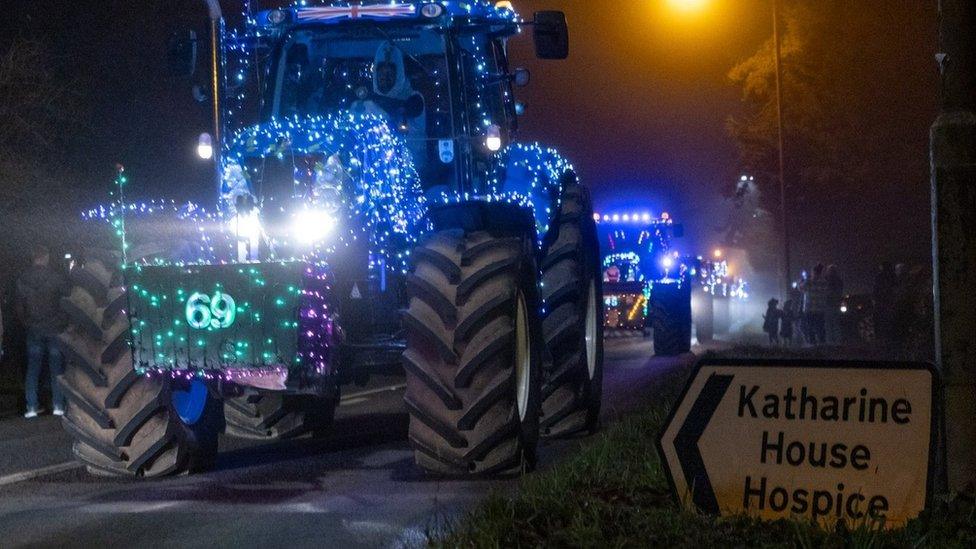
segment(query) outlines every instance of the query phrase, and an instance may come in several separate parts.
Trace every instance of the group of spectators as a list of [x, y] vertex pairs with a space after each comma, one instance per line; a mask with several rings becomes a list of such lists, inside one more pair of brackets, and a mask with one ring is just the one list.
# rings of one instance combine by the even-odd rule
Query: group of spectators
[[[904, 264], [893, 265], [887, 262], [880, 265], [875, 276], [873, 291], [870, 296], [846, 296], [844, 281], [835, 265], [817, 265], [810, 274], [804, 271], [782, 307], [777, 299], [770, 299], [764, 318], [763, 331], [768, 335], [770, 343], [776, 345], [834, 345], [843, 343], [846, 338], [855, 338], [865, 343], [877, 342], [912, 353], [924, 352], [931, 347], [933, 335], [933, 303], [931, 271], [923, 266], [908, 267]], [[845, 327], [855, 331], [847, 334]], [[845, 324], [844, 315], [849, 317]]]
[[[57, 343], [57, 337], [64, 329], [66, 321], [59, 302], [67, 294], [67, 280], [52, 266], [49, 249], [39, 245], [32, 253], [31, 265], [17, 280], [13, 306], [16, 318], [26, 329], [27, 366], [24, 381], [26, 408], [24, 415], [27, 419], [35, 418], [46, 411], [42, 406], [39, 397], [42, 374], [45, 364], [50, 375], [52, 399], [51, 406], [52, 414], [59, 416], [64, 414], [65, 401], [56, 378], [62, 373], [63, 359]], [[0, 359], [4, 352], [3, 346], [4, 318], [0, 313]]]
[[801, 279], [790, 292], [790, 296], [780, 309], [778, 299], [770, 299], [764, 318], [763, 331], [768, 334], [770, 344], [792, 346], [805, 343], [811, 345], [838, 344], [842, 341], [841, 317], [841, 309], [844, 299], [844, 282], [836, 265], [826, 266], [819, 264], [814, 267], [812, 274], [802, 271]]

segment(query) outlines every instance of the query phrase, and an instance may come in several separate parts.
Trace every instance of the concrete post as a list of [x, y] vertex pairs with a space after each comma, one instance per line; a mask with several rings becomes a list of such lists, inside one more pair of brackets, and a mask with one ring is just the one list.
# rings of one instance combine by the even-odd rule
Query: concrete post
[[943, 453], [945, 478], [940, 482], [942, 491], [976, 494], [976, 103], [974, 53], [976, 47], [976, 3], [971, 0], [940, 0], [940, 51], [937, 57], [942, 75], [942, 110], [931, 131], [933, 249], [937, 362], [943, 376], [945, 404]]

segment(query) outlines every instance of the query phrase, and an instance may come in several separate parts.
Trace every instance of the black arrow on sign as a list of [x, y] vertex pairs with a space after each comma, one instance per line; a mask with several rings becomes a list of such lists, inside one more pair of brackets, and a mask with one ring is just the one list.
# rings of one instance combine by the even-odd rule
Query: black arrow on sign
[[719, 506], [707, 473], [698, 444], [714, 413], [732, 382], [734, 375], [719, 375], [713, 373], [709, 377], [688, 414], [674, 441], [675, 452], [686, 481], [692, 492], [692, 500], [701, 511], [714, 514], [719, 514]]

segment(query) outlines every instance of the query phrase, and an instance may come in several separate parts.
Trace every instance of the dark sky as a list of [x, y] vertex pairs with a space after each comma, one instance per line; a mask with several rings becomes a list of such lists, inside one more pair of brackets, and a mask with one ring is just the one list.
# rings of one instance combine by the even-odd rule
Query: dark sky
[[526, 138], [550, 139], [574, 161], [585, 180], [594, 188], [598, 204], [608, 209], [646, 201], [652, 211], [689, 212], [700, 198], [718, 196], [720, 188], [736, 175], [736, 151], [724, 132], [724, 119], [738, 108], [737, 92], [727, 84], [725, 74], [732, 65], [755, 50], [769, 32], [769, 21], [739, 6], [750, 2], [720, 3], [721, 13], [680, 17], [658, 6], [664, 2], [627, 0], [615, 2], [551, 2], [535, 0], [518, 3], [525, 13], [559, 4], [567, 13], [572, 33], [572, 58], [565, 62], [541, 62], [530, 60], [530, 40], [523, 40], [515, 56], [534, 69], [534, 83], [524, 94], [529, 107], [524, 126]]
[[[669, 210], [685, 223], [691, 236], [688, 245], [710, 246], [715, 238], [713, 222], [722, 203], [722, 194], [739, 173], [736, 149], [725, 133], [726, 117], [741, 111], [740, 94], [726, 79], [730, 68], [756, 51], [771, 35], [770, 0], [714, 0], [705, 13], [680, 15], [668, 8], [668, 0], [515, 0], [515, 6], [527, 19], [536, 9], [564, 9], [572, 31], [572, 56], [567, 62], [543, 62], [533, 59], [530, 32], [515, 41], [514, 64], [532, 69], [533, 85], [520, 92], [529, 109], [522, 123], [523, 138], [555, 145], [572, 160], [603, 208], [644, 204], [654, 212]], [[50, 46], [70, 69], [74, 89], [90, 103], [90, 110], [78, 113], [84, 125], [67, 154], [77, 159], [80, 174], [65, 183], [90, 203], [111, 179], [114, 162], [127, 164], [136, 188], [154, 196], [212, 198], [209, 167], [194, 157], [195, 136], [207, 129], [206, 109], [191, 101], [187, 84], [166, 76], [163, 53], [168, 33], [182, 23], [199, 26], [205, 14], [201, 0], [175, 0], [171, 2], [132, 2], [128, 0], [18, 1], [0, 27], [0, 32], [36, 36]], [[909, 52], [911, 71], [927, 71], [935, 40], [935, 2], [922, 19], [905, 23], [919, 49]], [[925, 252], [928, 240], [924, 210], [908, 218], [918, 228], [909, 247], [915, 256]], [[925, 192], [911, 192], [890, 206], [900, 211], [924, 207]], [[934, 69], [912, 84], [924, 94], [936, 94]], [[910, 5], [918, 12], [919, 0], [862, 0], [897, 10]], [[935, 114], [930, 104], [917, 116], [919, 137], [923, 138]], [[918, 147], [921, 163], [926, 151]], [[883, 35], [865, 38], [884, 41]]]

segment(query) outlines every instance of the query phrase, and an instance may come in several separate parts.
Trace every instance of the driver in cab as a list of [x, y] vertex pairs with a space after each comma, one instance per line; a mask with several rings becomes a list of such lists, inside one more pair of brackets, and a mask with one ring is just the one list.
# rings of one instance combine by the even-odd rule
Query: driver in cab
[[423, 95], [414, 89], [406, 72], [403, 52], [391, 43], [384, 43], [377, 51], [374, 61], [372, 95], [364, 87], [358, 91], [358, 100], [352, 105], [351, 112], [377, 115], [386, 118], [394, 131], [398, 131], [406, 140], [416, 162], [422, 162], [426, 157], [426, 108]]

